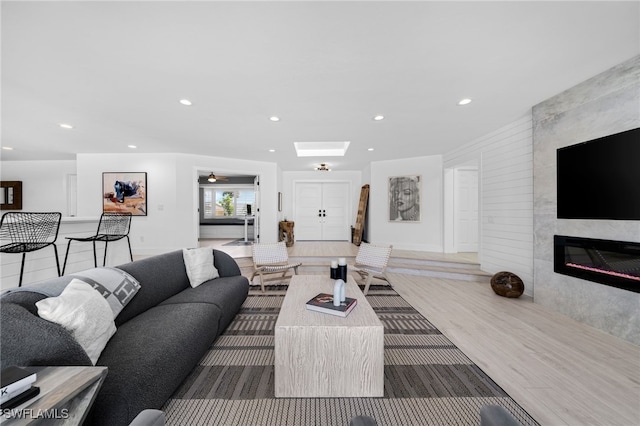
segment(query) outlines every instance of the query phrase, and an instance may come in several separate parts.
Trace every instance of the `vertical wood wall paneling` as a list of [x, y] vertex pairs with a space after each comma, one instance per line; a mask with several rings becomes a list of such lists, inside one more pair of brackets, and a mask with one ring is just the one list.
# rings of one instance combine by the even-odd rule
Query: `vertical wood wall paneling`
[[518, 274], [525, 284], [525, 294], [533, 296], [533, 161], [532, 114], [530, 113], [520, 119], [446, 154], [443, 159], [445, 169], [453, 168], [474, 159], [479, 159], [480, 195], [480, 247], [479, 258], [482, 270], [493, 273], [505, 270]]

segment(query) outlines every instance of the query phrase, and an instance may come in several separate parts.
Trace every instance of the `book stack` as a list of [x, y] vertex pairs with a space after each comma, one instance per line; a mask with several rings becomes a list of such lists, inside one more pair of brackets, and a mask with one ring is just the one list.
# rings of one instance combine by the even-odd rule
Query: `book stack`
[[320, 293], [305, 304], [307, 309], [338, 316], [345, 317], [353, 310], [357, 303], [357, 299], [346, 297], [344, 302], [343, 302], [338, 306], [334, 306], [333, 301], [333, 295], [325, 293]]
[[0, 373], [0, 404], [2, 409], [12, 408], [33, 397], [39, 393], [39, 388], [32, 385], [36, 380], [36, 373], [31, 372], [23, 368], [12, 366], [2, 370]]

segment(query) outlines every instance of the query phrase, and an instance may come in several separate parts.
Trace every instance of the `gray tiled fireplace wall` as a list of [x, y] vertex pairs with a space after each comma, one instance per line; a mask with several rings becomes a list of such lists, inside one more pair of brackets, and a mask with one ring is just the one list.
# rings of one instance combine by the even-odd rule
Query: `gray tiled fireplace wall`
[[590, 220], [556, 219], [556, 150], [561, 147], [640, 127], [640, 55], [631, 59], [537, 105], [533, 108], [534, 196], [534, 301], [540, 304], [608, 333], [640, 345], [640, 294], [580, 279], [554, 273], [553, 262], [553, 234], [581, 237], [640, 242], [640, 221]]

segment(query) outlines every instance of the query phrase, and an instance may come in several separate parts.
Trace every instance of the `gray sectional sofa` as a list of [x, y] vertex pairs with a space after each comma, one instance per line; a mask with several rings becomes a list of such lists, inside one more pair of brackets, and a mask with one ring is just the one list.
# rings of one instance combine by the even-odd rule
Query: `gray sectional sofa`
[[[221, 276], [192, 289], [186, 271], [181, 250], [117, 266], [139, 281], [141, 288], [115, 319], [117, 330], [101, 354], [96, 365], [108, 367], [108, 374], [85, 424], [96, 425], [127, 425], [144, 409], [161, 408], [197, 364], [216, 338], [222, 333], [238, 312], [248, 293], [249, 281], [241, 275], [237, 264], [228, 254], [214, 249], [214, 264]], [[0, 297], [1, 308], [0, 361], [2, 368], [12, 365], [32, 366], [41, 365], [92, 365], [82, 348], [63, 327], [38, 317], [35, 303], [47, 296], [34, 291], [17, 291]], [[45, 281], [38, 286], [47, 286]]]

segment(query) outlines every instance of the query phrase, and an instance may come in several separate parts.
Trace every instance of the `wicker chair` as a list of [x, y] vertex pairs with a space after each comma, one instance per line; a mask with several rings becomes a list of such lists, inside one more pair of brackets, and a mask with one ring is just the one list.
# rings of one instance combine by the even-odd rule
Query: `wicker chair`
[[92, 242], [93, 246], [94, 263], [94, 267], [97, 267], [96, 246], [96, 241], [104, 242], [105, 246], [103, 266], [106, 264], [107, 250], [108, 243], [116, 241], [125, 238], [127, 239], [130, 257], [131, 261], [133, 261], [131, 246], [128, 234], [130, 230], [132, 213], [102, 213], [96, 235], [85, 237], [66, 237], [68, 241], [62, 273], [63, 276], [65, 272], [71, 241], [86, 242]]
[[386, 246], [381, 246], [365, 243], [361, 243], [358, 253], [355, 260], [355, 265], [350, 267], [351, 270], [359, 274], [364, 281], [364, 295], [367, 295], [373, 277], [384, 280], [391, 285], [386, 275], [386, 269], [392, 249], [392, 245]]
[[288, 252], [284, 241], [277, 243], [267, 243], [263, 244], [257, 243], [252, 244], [252, 254], [254, 266], [254, 271], [250, 280], [252, 283], [256, 274], [260, 275], [262, 293], [265, 291], [264, 284], [264, 274], [282, 274], [281, 278], [285, 277], [288, 270], [293, 268], [294, 274], [298, 274], [298, 268], [301, 264], [300, 262], [296, 263], [289, 263]]
[[22, 254], [19, 284], [20, 287], [22, 283], [26, 253], [36, 251], [53, 245], [55, 256], [58, 276], [60, 276], [60, 268], [56, 243], [61, 219], [61, 213], [57, 212], [8, 212], [3, 215], [0, 221], [0, 235], [3, 240], [9, 240], [12, 242], [0, 245], [0, 252], [5, 253]]

